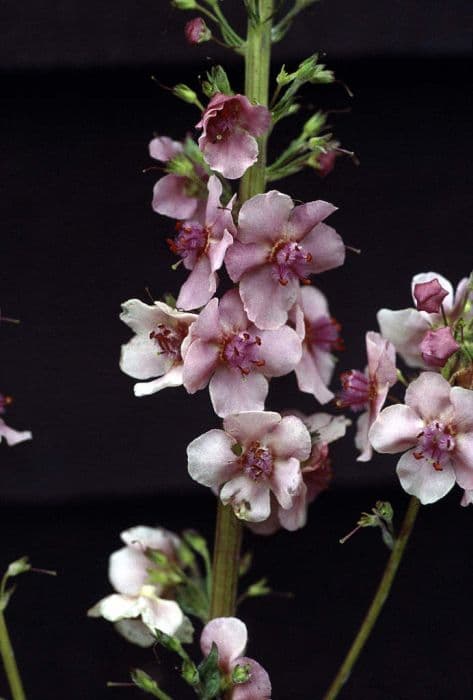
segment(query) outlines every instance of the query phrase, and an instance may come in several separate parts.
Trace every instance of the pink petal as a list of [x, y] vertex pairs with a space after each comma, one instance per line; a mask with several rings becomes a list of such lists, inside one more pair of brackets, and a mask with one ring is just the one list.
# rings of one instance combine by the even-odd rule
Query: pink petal
[[458, 433], [455, 439], [455, 449], [453, 459], [456, 478], [459, 485], [465, 489], [473, 489], [473, 431], [465, 433]]
[[12, 446], [19, 443], [32, 439], [32, 433], [29, 431], [18, 431], [10, 427], [0, 418], [0, 443], [3, 437], [9, 446]]
[[201, 311], [192, 327], [191, 333], [192, 337], [197, 337], [204, 341], [216, 341], [219, 337], [221, 332], [219, 320], [219, 302], [216, 298], [210, 300], [203, 310]]
[[138, 595], [142, 587], [145, 583], [148, 577], [148, 569], [151, 569], [151, 563], [144, 553], [133, 547], [126, 546], [112, 553], [109, 559], [109, 567], [108, 574], [110, 582], [116, 591], [121, 594], [132, 596]]
[[222, 267], [223, 261], [227, 251], [233, 243], [233, 236], [226, 230], [225, 230], [220, 240], [211, 239], [207, 254], [210, 261], [212, 271], [216, 271]]
[[[327, 387], [328, 382], [335, 366], [335, 361], [331, 354], [321, 351], [317, 352], [316, 356], [303, 346], [301, 359], [295, 370], [298, 386], [301, 391], [311, 393], [321, 404], [325, 404], [332, 399], [334, 395]], [[329, 379], [325, 382], [318, 367], [321, 362], [328, 371]]]
[[162, 162], [167, 162], [183, 151], [183, 147], [181, 143], [173, 140], [165, 136], [163, 137], [157, 137], [151, 140], [149, 144], [149, 155], [153, 158]]
[[[297, 299], [299, 284], [296, 279], [289, 280], [286, 286], [281, 285], [274, 277], [271, 266], [268, 265], [245, 273], [240, 283], [240, 294], [249, 319], [262, 329], [273, 330], [279, 328], [286, 323], [289, 309], [293, 306]], [[272, 303], [267, 303], [270, 298]]]
[[260, 522], [266, 520], [270, 514], [270, 492], [268, 482], [256, 482], [244, 475], [237, 475], [225, 484], [220, 493], [220, 497], [224, 505], [231, 504], [236, 516], [241, 519], [253, 522]]
[[147, 396], [156, 393], [162, 389], [180, 386], [183, 384], [183, 366], [181, 362], [173, 367], [162, 376], [149, 382], [137, 383], [133, 386], [135, 396], [138, 397]]
[[233, 282], [238, 282], [246, 271], [262, 266], [267, 262], [269, 251], [269, 246], [263, 245], [259, 243], [253, 243], [243, 244], [235, 240], [233, 244], [226, 253], [225, 262], [228, 273]]
[[369, 439], [374, 449], [378, 452], [392, 454], [408, 449], [416, 444], [419, 433], [424, 429], [425, 425], [417, 413], [411, 407], [399, 404], [385, 408], [379, 415], [377, 419], [372, 426], [369, 433]]
[[191, 343], [186, 353], [183, 368], [183, 383], [188, 393], [192, 394], [206, 386], [210, 379], [218, 363], [219, 357], [219, 350], [218, 346], [207, 343], [199, 339]]
[[233, 617], [220, 617], [212, 620], [206, 625], [202, 631], [200, 642], [201, 649], [204, 656], [208, 656], [211, 650], [213, 642], [217, 645], [218, 651], [218, 666], [226, 673], [230, 672], [232, 662], [243, 654], [246, 647], [248, 635], [246, 626], [240, 619]]
[[113, 622], [126, 618], [134, 618], [139, 616], [141, 612], [141, 606], [138, 598], [116, 594], [113, 594], [101, 600], [87, 612], [88, 616], [93, 617], [102, 617], [107, 620]]
[[291, 532], [304, 527], [307, 521], [307, 512], [308, 508], [307, 497], [307, 486], [302, 482], [299, 490], [294, 497], [292, 506], [288, 509], [279, 508], [278, 514], [280, 523], [283, 528]]
[[288, 459], [294, 457], [301, 461], [308, 459], [311, 451], [311, 440], [309, 432], [307, 428], [301, 419], [293, 415], [283, 416], [280, 422], [266, 437], [266, 445], [270, 447], [275, 457], [283, 459]]
[[225, 293], [221, 299], [219, 304], [220, 322], [226, 333], [238, 333], [247, 329], [249, 323], [237, 287]]
[[464, 490], [464, 492], [461, 501], [461, 507], [465, 507], [469, 505], [473, 505], [473, 490]]
[[301, 342], [296, 332], [288, 326], [284, 326], [279, 329], [272, 331], [255, 331], [261, 341], [260, 352], [260, 357], [265, 363], [261, 370], [264, 375], [268, 377], [276, 377], [285, 375], [292, 371], [301, 359], [302, 351]]
[[284, 509], [288, 509], [292, 507], [294, 498], [301, 488], [302, 478], [300, 463], [297, 458], [291, 457], [285, 459], [281, 458], [275, 459], [273, 471], [270, 479], [271, 489], [280, 505]]
[[341, 237], [333, 228], [322, 223], [320, 223], [300, 241], [305, 251], [312, 255], [312, 261], [308, 265], [309, 273], [320, 273], [341, 266], [345, 260], [345, 246]]
[[451, 489], [455, 483], [455, 474], [452, 467], [447, 462], [441, 471], [437, 471], [429, 461], [425, 459], [418, 460], [414, 456], [414, 450], [410, 450], [401, 457], [398, 463], [396, 470], [402, 486], [408, 494], [416, 496], [424, 505], [435, 502], [447, 494]]
[[242, 109], [242, 113], [241, 126], [247, 130], [255, 136], [262, 136], [268, 129], [271, 122], [271, 115], [268, 109], [261, 105], [253, 105], [245, 95], [237, 95]]
[[176, 303], [177, 307], [186, 310], [190, 310], [202, 307], [209, 302], [216, 290], [217, 284], [217, 275], [211, 269], [209, 258], [203, 253], [198, 259], [194, 267], [189, 276], [181, 288]]
[[138, 299], [131, 299], [126, 301], [121, 305], [122, 311], [120, 315], [120, 320], [130, 327], [137, 335], [141, 333], [148, 336], [150, 331], [154, 330], [159, 323], [169, 324], [169, 316], [166, 312], [165, 308], [172, 309], [161, 303], [156, 303], [153, 305], [146, 304]]
[[186, 194], [186, 178], [173, 174], [167, 174], [154, 185], [153, 193], [152, 208], [156, 212], [174, 219], [186, 220], [191, 218], [195, 214], [198, 203], [197, 199]]
[[172, 558], [175, 554], [175, 552], [180, 543], [180, 539], [173, 533], [167, 530], [160, 528], [145, 526], [135, 526], [120, 532], [120, 537], [127, 546], [132, 547], [142, 552], [143, 550], [148, 548], [162, 551]]
[[330, 316], [327, 300], [324, 294], [318, 289], [316, 287], [307, 285], [300, 288], [300, 303], [304, 315], [309, 322], [314, 322], [322, 316]]
[[236, 660], [232, 666], [239, 665], [249, 666], [250, 674], [249, 680], [245, 683], [234, 686], [232, 690], [231, 700], [271, 700], [271, 684], [268, 673], [259, 663], [252, 659], [246, 657], [236, 658]]
[[214, 221], [221, 205], [220, 199], [223, 187], [221, 182], [216, 175], [211, 175], [207, 183], [208, 195], [205, 214], [205, 222], [210, 223]]
[[372, 456], [372, 449], [369, 438], [369, 433], [372, 423], [369, 412], [365, 411], [357, 418], [357, 428], [355, 436], [355, 445], [360, 452], [359, 456], [357, 457], [357, 461], [362, 462], [367, 462], [371, 460]]
[[427, 423], [435, 419], [448, 420], [454, 411], [450, 399], [450, 395], [451, 387], [448, 381], [439, 374], [432, 372], [423, 372], [417, 379], [411, 382], [405, 393], [405, 403], [409, 406]]
[[454, 421], [457, 432], [468, 433], [473, 433], [473, 391], [460, 387], [452, 387], [450, 394], [450, 399], [455, 411], [455, 416]]
[[141, 618], [146, 626], [153, 632], [157, 629], [169, 635], [175, 635], [178, 631], [184, 621], [184, 617], [181, 609], [175, 601], [141, 596], [140, 598], [141, 608]]
[[235, 441], [224, 431], [217, 429], [212, 429], [192, 441], [187, 447], [188, 469], [190, 476], [201, 485], [217, 488], [230, 479], [238, 472], [239, 468], [236, 456], [231, 449]]
[[154, 340], [145, 335], [136, 335], [126, 344], [122, 346], [119, 366], [121, 370], [128, 375], [137, 379], [147, 379], [162, 375], [169, 369], [173, 362], [166, 354], [158, 352], [160, 349]]
[[453, 304], [453, 288], [451, 283], [443, 276], [435, 272], [428, 272], [426, 273], [421, 273], [417, 274], [412, 278], [411, 285], [411, 293], [414, 304], [417, 302], [414, 295], [414, 289], [417, 284], [429, 282], [436, 278], [441, 286], [449, 294], [444, 298], [443, 303], [444, 309], [450, 311]]
[[273, 190], [267, 193], [254, 196], [242, 204], [238, 220], [238, 232], [237, 237], [240, 242], [245, 244], [254, 243], [266, 244], [270, 246], [274, 242], [283, 237], [288, 218], [293, 208], [293, 200], [287, 195]]
[[393, 343], [397, 351], [401, 356], [409, 367], [424, 367], [425, 365], [421, 357], [420, 344], [425, 334], [431, 327], [430, 323], [423, 314], [415, 309], [406, 309], [394, 311], [387, 309], [381, 309], [377, 314], [377, 320], [383, 337]]
[[225, 177], [229, 179], [238, 179], [245, 173], [248, 168], [256, 162], [258, 155], [258, 145], [256, 139], [245, 131], [237, 129], [220, 141], [213, 143], [206, 139], [199, 138], [199, 144], [203, 152], [204, 158], [212, 170], [219, 172]]
[[393, 386], [397, 381], [397, 374], [395, 360], [395, 349], [393, 344], [385, 339], [378, 333], [371, 331], [366, 333], [366, 346], [368, 362], [368, 372], [370, 377], [376, 379], [377, 385], [384, 385]]
[[322, 200], [317, 200], [295, 207], [290, 216], [287, 231], [291, 239], [299, 241], [307, 235], [314, 227], [325, 219], [337, 209], [335, 206]]
[[268, 391], [268, 382], [261, 373], [252, 372], [247, 376], [243, 375], [236, 369], [219, 366], [209, 383], [210, 396], [213, 408], [216, 414], [221, 417], [225, 417], [231, 414], [247, 411], [264, 411], [264, 404]]
[[331, 415], [323, 412], [319, 412], [303, 418], [304, 422], [310, 433], [317, 433], [318, 437], [316, 442], [330, 443], [342, 437], [346, 434], [346, 429], [352, 422], [343, 415]]
[[243, 445], [249, 445], [254, 442], [262, 440], [266, 435], [270, 431], [280, 423], [281, 417], [279, 413], [268, 411], [251, 411], [249, 412], [244, 412], [233, 415], [229, 415], [224, 419], [223, 424], [226, 432], [232, 436], [237, 442]]

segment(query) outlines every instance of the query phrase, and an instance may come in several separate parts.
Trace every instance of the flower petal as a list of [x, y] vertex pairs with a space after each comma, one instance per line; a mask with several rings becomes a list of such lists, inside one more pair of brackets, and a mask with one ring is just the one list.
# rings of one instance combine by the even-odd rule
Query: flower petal
[[[272, 266], [266, 265], [257, 269], [246, 272], [240, 282], [240, 294], [249, 319], [261, 329], [274, 330], [279, 328], [286, 323], [289, 309], [293, 306], [297, 299], [299, 284], [297, 279], [290, 279], [287, 285], [283, 286], [274, 278]], [[270, 298], [272, 303], [267, 303]]]
[[439, 374], [432, 372], [422, 372], [418, 378], [409, 384], [405, 394], [405, 403], [410, 407], [427, 423], [435, 419], [447, 420], [452, 417], [453, 407], [450, 398], [451, 387], [448, 381]]
[[417, 497], [423, 505], [435, 502], [447, 494], [451, 489], [455, 483], [455, 474], [451, 465], [446, 462], [443, 469], [439, 471], [434, 468], [430, 461], [414, 457], [414, 450], [410, 450], [401, 457], [398, 463], [396, 470], [402, 486], [406, 492]]
[[225, 484], [220, 493], [221, 500], [224, 505], [231, 504], [236, 516], [241, 519], [253, 522], [260, 522], [266, 520], [270, 514], [270, 490], [268, 482], [256, 482], [244, 475], [237, 475]]
[[273, 190], [264, 194], [259, 194], [244, 202], [239, 213], [237, 238], [242, 243], [261, 243], [270, 245], [283, 236], [289, 216], [293, 208], [293, 200], [287, 195]]
[[149, 155], [153, 158], [162, 162], [167, 162], [183, 151], [183, 147], [181, 143], [165, 136], [163, 137], [157, 137], [151, 140], [149, 144]]
[[141, 618], [146, 626], [153, 632], [157, 629], [169, 635], [175, 635], [184, 620], [184, 616], [180, 607], [175, 601], [163, 599], [155, 597], [140, 596], [141, 608]]
[[213, 409], [218, 416], [222, 417], [245, 411], [264, 411], [264, 404], [268, 391], [268, 382], [264, 376], [257, 372], [252, 372], [247, 376], [241, 374], [239, 370], [219, 365], [209, 384], [209, 391]]
[[455, 411], [455, 424], [457, 432], [468, 433], [473, 433], [473, 391], [462, 387], [452, 387], [450, 394], [450, 399]]
[[168, 370], [173, 361], [167, 354], [160, 352], [157, 343], [144, 334], [136, 335], [127, 343], [122, 345], [119, 365], [121, 370], [126, 374], [137, 379], [147, 379], [162, 375]]
[[417, 437], [425, 426], [418, 414], [411, 407], [401, 404], [397, 404], [386, 408], [381, 412], [369, 431], [369, 439], [374, 449], [378, 452], [392, 454], [403, 451], [415, 445], [417, 441]]
[[12, 446], [19, 443], [32, 439], [32, 433], [29, 431], [18, 431], [10, 427], [0, 418], [0, 443], [3, 437], [9, 446]]
[[151, 563], [142, 551], [133, 547], [126, 546], [116, 551], [110, 556], [108, 574], [111, 584], [118, 593], [129, 596], [137, 596], [148, 577], [148, 569], [151, 569]]
[[224, 329], [225, 333], [238, 333], [247, 329], [249, 323], [237, 288], [227, 291], [220, 300], [219, 307], [219, 319], [221, 324]]
[[218, 363], [219, 351], [218, 346], [197, 339], [190, 344], [186, 353], [183, 368], [183, 383], [188, 393], [192, 394], [206, 386], [210, 379]]
[[294, 457], [301, 461], [308, 459], [311, 451], [311, 440], [309, 432], [302, 420], [296, 416], [292, 415], [286, 415], [281, 420], [266, 436], [265, 443], [272, 451], [274, 456], [281, 459], [288, 459]]
[[343, 415], [332, 415], [320, 412], [302, 418], [310, 433], [317, 433], [318, 437], [317, 442], [330, 443], [342, 437], [346, 434], [346, 429], [352, 422]]
[[395, 311], [388, 309], [382, 309], [377, 312], [377, 320], [383, 337], [393, 343], [397, 351], [401, 356], [409, 367], [424, 367], [425, 365], [421, 357], [420, 344], [426, 332], [431, 329], [430, 321], [420, 312], [415, 309], [409, 308]]
[[276, 330], [268, 331], [263, 331], [255, 330], [261, 341], [260, 350], [260, 357], [265, 363], [261, 370], [264, 375], [268, 377], [278, 377], [287, 374], [293, 370], [301, 359], [302, 351], [301, 342], [296, 332], [290, 327], [285, 325]]
[[213, 642], [217, 645], [218, 653], [218, 666], [227, 674], [231, 669], [231, 663], [243, 654], [246, 647], [248, 635], [246, 626], [240, 619], [233, 617], [220, 617], [212, 620], [206, 625], [202, 631], [200, 642], [201, 649], [204, 656], [208, 656], [211, 650]]
[[235, 442], [227, 433], [219, 429], [212, 429], [192, 441], [187, 447], [188, 469], [190, 476], [200, 484], [213, 488], [217, 488], [230, 479], [239, 471], [238, 459], [231, 449]]
[[153, 191], [152, 207], [155, 212], [174, 219], [185, 220], [192, 218], [197, 210], [198, 202], [197, 198], [189, 197], [186, 193], [186, 178], [175, 174], [168, 174], [156, 182]]
[[310, 393], [322, 404], [329, 402], [335, 395], [327, 387], [327, 382], [322, 377], [318, 367], [322, 360], [329, 370], [329, 379], [335, 366], [335, 360], [331, 354], [319, 350], [316, 354], [309, 351], [307, 347], [303, 345], [301, 359], [299, 363], [295, 368], [295, 372], [299, 389], [302, 391]]
[[338, 209], [334, 205], [322, 200], [317, 200], [301, 205], [295, 207], [290, 216], [287, 231], [291, 239], [299, 241], [307, 235], [311, 230]]
[[274, 462], [273, 472], [270, 479], [271, 489], [277, 501], [283, 509], [288, 509], [292, 507], [295, 497], [301, 489], [302, 483], [302, 479], [301, 466], [299, 460], [293, 457], [288, 458], [277, 458]]
[[181, 362], [173, 367], [162, 376], [149, 382], [137, 383], [133, 386], [135, 396], [140, 397], [153, 394], [165, 388], [181, 386], [183, 383], [183, 366]]
[[214, 143], [207, 139], [200, 136], [199, 143], [203, 152], [204, 158], [212, 170], [219, 172], [226, 178], [231, 179], [238, 179], [245, 173], [248, 168], [256, 162], [258, 155], [258, 145], [256, 139], [248, 133], [242, 130], [238, 129], [229, 134], [223, 139]]
[[301, 244], [306, 251], [312, 255], [312, 260], [308, 265], [308, 269], [310, 273], [320, 273], [341, 266], [345, 260], [345, 246], [341, 237], [333, 228], [321, 223], [314, 228], [302, 239]]
[[272, 688], [268, 673], [259, 663], [252, 659], [247, 657], [240, 657], [234, 662], [233, 666], [237, 665], [249, 666], [250, 679], [245, 683], [234, 686], [232, 690], [232, 700], [271, 700], [271, 692]]
[[239, 282], [244, 273], [249, 270], [262, 266], [267, 262], [270, 247], [259, 243], [253, 243], [243, 244], [236, 240], [228, 250], [225, 257], [225, 262], [228, 273], [233, 282]]
[[190, 310], [200, 308], [209, 302], [216, 290], [218, 277], [215, 272], [212, 272], [210, 261], [207, 255], [201, 255], [196, 262], [193, 269], [184, 283], [181, 288], [176, 302], [176, 306], [185, 310]]
[[268, 411], [249, 411], [227, 416], [223, 422], [225, 431], [229, 434], [239, 443], [243, 445], [249, 445], [254, 442], [262, 440], [268, 433], [280, 423], [281, 417], [279, 413]]
[[148, 548], [162, 551], [170, 557], [174, 556], [176, 550], [180, 543], [179, 537], [173, 533], [163, 528], [159, 528], [139, 525], [127, 529], [120, 533], [120, 537], [125, 544], [136, 549], [141, 552]]
[[357, 461], [362, 462], [367, 462], [371, 460], [372, 456], [372, 448], [369, 439], [369, 433], [372, 423], [370, 420], [370, 415], [369, 411], [365, 411], [357, 418], [357, 427], [355, 437], [355, 445], [360, 452], [359, 456], [357, 457]]
[[90, 617], [102, 617], [107, 620], [113, 622], [122, 619], [139, 617], [141, 610], [140, 604], [137, 597], [133, 597], [117, 594], [113, 594], [106, 597], [101, 600], [86, 613]]

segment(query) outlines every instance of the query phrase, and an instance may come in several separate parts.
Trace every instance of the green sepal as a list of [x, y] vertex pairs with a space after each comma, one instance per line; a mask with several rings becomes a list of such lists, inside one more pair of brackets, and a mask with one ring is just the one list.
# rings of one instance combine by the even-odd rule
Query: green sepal
[[242, 684], [248, 681], [250, 677], [250, 664], [238, 664], [233, 668], [231, 680], [233, 685], [237, 685]]
[[222, 66], [218, 65], [213, 67], [206, 73], [207, 80], [202, 81], [202, 89], [204, 93], [208, 98], [212, 98], [215, 94], [219, 93], [227, 95], [233, 95], [233, 94], [228, 77]]
[[195, 687], [199, 686], [200, 682], [200, 678], [198, 670], [195, 664], [189, 658], [183, 661], [181, 668], [181, 673], [182, 677], [189, 686]]
[[264, 577], [249, 586], [245, 594], [245, 598], [252, 597], [260, 597], [268, 595], [273, 591], [268, 585], [268, 580]]
[[219, 695], [223, 678], [220, 670], [218, 666], [218, 650], [216, 644], [213, 643], [209, 655], [199, 664], [198, 669], [201, 685], [201, 700], [211, 700]]
[[160, 700], [172, 700], [171, 696], [170, 696], [160, 689], [157, 683], [144, 671], [140, 669], [133, 669], [131, 672], [131, 679], [136, 686], [145, 692]]
[[181, 83], [175, 86], [172, 89], [173, 94], [180, 99], [187, 103], [196, 105], [200, 109], [202, 109], [202, 106], [195, 91], [185, 84]]
[[239, 576], [242, 577], [246, 575], [249, 571], [252, 565], [253, 557], [253, 552], [248, 551], [240, 558], [239, 567]]
[[197, 1], [193, 0], [172, 0], [172, 6], [177, 9], [182, 10], [194, 10], [198, 9]]
[[174, 309], [176, 308], [176, 298], [172, 293], [168, 292], [163, 295], [163, 299], [165, 303], [169, 306]]
[[233, 452], [236, 456], [240, 457], [242, 455], [243, 451], [243, 447], [240, 443], [236, 443], [231, 446], [232, 453]]
[[20, 558], [9, 564], [5, 575], [7, 579], [8, 578], [14, 577], [26, 572], [28, 572], [31, 568], [31, 563], [30, 565], [27, 555]]
[[209, 602], [206, 594], [196, 583], [189, 581], [188, 583], [180, 586], [178, 588], [175, 592], [176, 601], [185, 613], [198, 617], [204, 623], [208, 621], [209, 617]]

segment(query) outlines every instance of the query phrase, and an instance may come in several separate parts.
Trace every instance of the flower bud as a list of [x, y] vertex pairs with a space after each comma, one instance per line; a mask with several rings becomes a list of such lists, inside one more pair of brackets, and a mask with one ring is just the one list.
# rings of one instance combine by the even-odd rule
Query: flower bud
[[192, 10], [197, 9], [197, 4], [195, 0], [172, 0], [172, 4], [176, 9], [185, 10]]
[[443, 299], [449, 294], [440, 284], [437, 278], [435, 278], [429, 281], [421, 283], [417, 283], [414, 287], [413, 293], [416, 303], [417, 309], [420, 311], [425, 311], [429, 313], [438, 313]]
[[212, 35], [209, 28], [201, 17], [196, 17], [186, 23], [184, 31], [187, 42], [191, 45], [196, 45], [210, 40]]
[[250, 668], [249, 664], [242, 665], [238, 664], [233, 668], [232, 675], [232, 683], [235, 685], [246, 683], [250, 677]]
[[430, 367], [444, 367], [447, 361], [460, 347], [453, 337], [452, 332], [450, 327], [443, 327], [436, 330], [427, 332], [424, 337], [420, 345], [420, 348], [423, 361]]
[[191, 104], [199, 104], [198, 97], [196, 93], [188, 86], [184, 84], [179, 84], [174, 87], [172, 91], [175, 96], [184, 101]]

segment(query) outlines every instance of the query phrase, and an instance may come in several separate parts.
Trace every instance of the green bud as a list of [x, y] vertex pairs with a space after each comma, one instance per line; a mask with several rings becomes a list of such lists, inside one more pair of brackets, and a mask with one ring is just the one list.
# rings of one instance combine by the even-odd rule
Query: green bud
[[377, 501], [375, 505], [375, 509], [379, 516], [379, 517], [383, 518], [386, 522], [391, 523], [393, 519], [393, 508], [389, 502]]
[[271, 588], [267, 584], [267, 578], [263, 578], [248, 587], [245, 597], [259, 597], [267, 595], [271, 592]]
[[8, 578], [17, 576], [30, 570], [31, 566], [26, 555], [17, 560], [9, 564], [6, 574]]
[[185, 177], [192, 177], [194, 173], [194, 165], [185, 154], [182, 153], [177, 155], [166, 164], [166, 171], [170, 173]]
[[206, 73], [207, 80], [202, 82], [202, 89], [207, 97], [211, 98], [217, 93], [228, 95], [233, 95], [233, 94], [228, 77], [223, 67], [218, 65], [212, 67], [209, 72]]
[[147, 558], [154, 563], [160, 566], [166, 566], [170, 563], [167, 556], [163, 551], [157, 550], [147, 549], [146, 554]]
[[303, 135], [307, 138], [313, 137], [317, 135], [321, 130], [324, 126], [326, 122], [326, 115], [320, 111], [318, 111], [304, 124], [303, 131]]
[[198, 9], [198, 6], [195, 0], [172, 0], [172, 4], [176, 9], [183, 10], [191, 10]]
[[190, 104], [200, 105], [197, 94], [190, 87], [182, 83], [175, 86], [172, 90], [173, 94], [180, 99]]
[[176, 308], [176, 299], [175, 297], [172, 293], [168, 292], [163, 295], [163, 299], [165, 303], [169, 306], [174, 309]]
[[194, 565], [195, 561], [195, 557], [190, 547], [189, 547], [183, 542], [181, 542], [177, 550], [177, 557], [179, 561], [184, 568]]
[[252, 552], [248, 551], [241, 558], [239, 564], [239, 577], [246, 575], [249, 571], [251, 567], [253, 558]]
[[276, 79], [277, 84], [282, 86], [287, 84], [287, 83], [291, 82], [292, 79], [285, 69], [285, 65], [284, 64], [281, 68], [279, 73]]
[[238, 663], [234, 668], [232, 674], [232, 684], [236, 685], [244, 683], [248, 681], [250, 677], [250, 668], [249, 664], [240, 665]]
[[170, 696], [169, 696], [161, 690], [156, 682], [144, 671], [140, 669], [133, 669], [131, 672], [131, 678], [133, 682], [137, 687], [153, 696], [154, 697], [160, 700], [171, 700]]
[[160, 630], [156, 629], [155, 628], [154, 633], [159, 644], [168, 650], [178, 654], [181, 658], [185, 659], [189, 658], [187, 654], [184, 650], [179, 640], [175, 636], [168, 635]]
[[207, 544], [205, 538], [196, 531], [190, 529], [183, 532], [183, 538], [186, 543], [195, 551], [206, 559], [209, 555]]
[[200, 683], [199, 673], [197, 668], [193, 662], [189, 659], [185, 659], [182, 664], [181, 671], [182, 676], [185, 681], [191, 686], [196, 686]]

